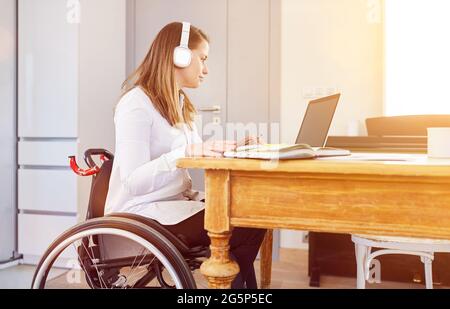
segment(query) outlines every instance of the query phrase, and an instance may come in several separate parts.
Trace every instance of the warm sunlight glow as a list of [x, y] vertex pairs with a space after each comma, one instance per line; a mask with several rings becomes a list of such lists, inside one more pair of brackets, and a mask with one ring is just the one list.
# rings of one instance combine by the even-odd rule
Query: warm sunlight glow
[[385, 56], [386, 92], [385, 114], [389, 116], [395, 115], [418, 114], [450, 114], [450, 33], [450, 20], [448, 16], [450, 9], [450, 0], [385, 0], [385, 18], [386, 52]]

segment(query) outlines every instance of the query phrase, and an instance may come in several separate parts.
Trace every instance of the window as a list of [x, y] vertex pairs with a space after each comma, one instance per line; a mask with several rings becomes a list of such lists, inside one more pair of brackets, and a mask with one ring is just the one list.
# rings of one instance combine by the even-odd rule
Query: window
[[450, 0], [385, 0], [385, 112], [386, 116], [424, 114], [450, 114], [450, 20], [448, 16], [450, 9]]

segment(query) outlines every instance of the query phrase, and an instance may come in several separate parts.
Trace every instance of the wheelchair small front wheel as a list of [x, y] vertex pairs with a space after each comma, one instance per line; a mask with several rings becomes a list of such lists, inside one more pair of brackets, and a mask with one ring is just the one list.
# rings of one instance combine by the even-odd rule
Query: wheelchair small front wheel
[[148, 226], [137, 221], [121, 218], [105, 217], [87, 221], [68, 230], [55, 240], [42, 257], [35, 272], [32, 284], [33, 289], [54, 288], [150, 288], [154, 289], [161, 288], [195, 289], [196, 285], [190, 269], [180, 252], [160, 233]]

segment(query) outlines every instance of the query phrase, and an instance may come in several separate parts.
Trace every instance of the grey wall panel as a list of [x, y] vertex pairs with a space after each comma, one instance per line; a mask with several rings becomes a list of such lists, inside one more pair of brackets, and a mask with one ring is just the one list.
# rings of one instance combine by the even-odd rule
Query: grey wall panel
[[270, 53], [270, 0], [229, 0], [228, 68], [228, 122], [257, 123], [267, 123], [269, 120], [269, 75]]
[[0, 90], [0, 198], [0, 261], [5, 261], [12, 257], [16, 241], [16, 139], [16, 33], [16, 0], [0, 0]]
[[[79, 25], [76, 21], [69, 18], [70, 7], [66, 1], [58, 0], [19, 0], [19, 9], [18, 13], [19, 23], [18, 78], [19, 134], [20, 138], [78, 138], [78, 125], [77, 118], [79, 94], [79, 36]], [[100, 84], [92, 76], [90, 83]], [[93, 63], [90, 67], [95, 67], [98, 65]], [[104, 56], [107, 60], [108, 53]], [[107, 38], [103, 37], [100, 42]], [[86, 9], [85, 14], [89, 14]]]

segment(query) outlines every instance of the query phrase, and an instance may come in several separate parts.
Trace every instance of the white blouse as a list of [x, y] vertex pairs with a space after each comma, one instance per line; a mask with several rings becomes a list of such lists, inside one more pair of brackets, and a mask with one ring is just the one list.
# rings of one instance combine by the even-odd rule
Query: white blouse
[[[117, 106], [114, 120], [116, 132], [116, 150], [105, 208], [105, 214], [120, 212], [132, 213], [151, 218], [164, 225], [173, 225], [185, 220], [204, 209], [204, 203], [198, 201], [204, 197], [202, 193], [192, 191], [192, 181], [186, 169], [180, 169], [176, 167], [176, 161], [185, 156], [186, 146], [190, 144], [203, 143], [196, 128], [191, 131], [186, 124], [180, 129], [172, 127], [155, 108], [150, 99], [141, 88], [135, 88], [124, 95]], [[183, 96], [179, 101], [183, 104]]]

